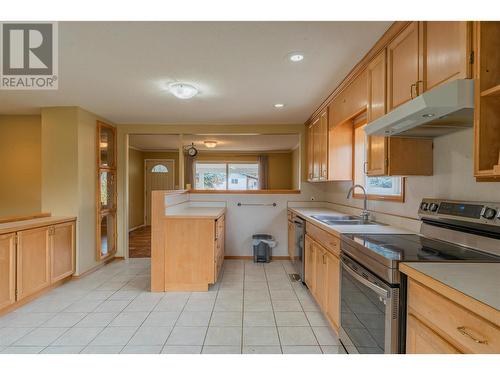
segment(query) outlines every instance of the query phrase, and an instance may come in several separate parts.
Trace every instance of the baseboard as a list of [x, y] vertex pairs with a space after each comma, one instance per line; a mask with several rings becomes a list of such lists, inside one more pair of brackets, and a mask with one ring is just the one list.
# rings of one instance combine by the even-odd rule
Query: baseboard
[[125, 258], [120, 256], [115, 256], [115, 257], [107, 259], [93, 267], [86, 271], [78, 275], [73, 275], [72, 278], [75, 279], [79, 279], [89, 275], [90, 274], [98, 270], [107, 264], [116, 260], [122, 260]]
[[146, 224], [142, 224], [140, 225], [129, 229], [129, 233], [133, 231], [141, 228], [146, 226]]
[[[234, 256], [228, 255], [223, 257], [225, 258], [223, 259], [235, 259], [248, 260], [252, 260], [255, 258], [252, 256]], [[271, 259], [274, 260], [290, 260], [290, 256], [272, 256]]]

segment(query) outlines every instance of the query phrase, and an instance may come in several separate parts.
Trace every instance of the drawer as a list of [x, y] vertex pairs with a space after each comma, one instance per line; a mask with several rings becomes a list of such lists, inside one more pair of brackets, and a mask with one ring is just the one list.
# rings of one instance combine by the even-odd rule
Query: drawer
[[434, 330], [450, 343], [465, 353], [489, 354], [496, 353], [500, 353], [500, 331], [499, 327], [486, 320], [448, 299], [413, 280], [409, 278], [408, 291], [408, 307], [410, 312]]
[[309, 236], [322, 245], [328, 250], [339, 257], [340, 251], [340, 239], [324, 230], [308, 222], [306, 224], [306, 232]]

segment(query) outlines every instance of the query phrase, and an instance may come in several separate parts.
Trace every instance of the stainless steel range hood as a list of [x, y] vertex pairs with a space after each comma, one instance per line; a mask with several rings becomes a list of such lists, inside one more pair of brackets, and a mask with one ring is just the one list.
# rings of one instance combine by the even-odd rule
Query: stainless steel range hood
[[398, 107], [389, 113], [368, 124], [365, 128], [366, 135], [418, 137], [434, 137], [450, 133], [465, 128], [472, 127], [473, 123], [474, 99], [474, 82], [471, 78], [452, 81], [439, 86]]

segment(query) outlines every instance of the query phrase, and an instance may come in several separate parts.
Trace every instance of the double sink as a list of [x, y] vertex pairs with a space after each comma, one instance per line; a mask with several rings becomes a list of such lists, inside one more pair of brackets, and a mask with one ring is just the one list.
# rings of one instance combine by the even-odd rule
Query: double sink
[[365, 220], [358, 216], [340, 215], [312, 215], [311, 217], [328, 225], [374, 225], [379, 224], [369, 220]]

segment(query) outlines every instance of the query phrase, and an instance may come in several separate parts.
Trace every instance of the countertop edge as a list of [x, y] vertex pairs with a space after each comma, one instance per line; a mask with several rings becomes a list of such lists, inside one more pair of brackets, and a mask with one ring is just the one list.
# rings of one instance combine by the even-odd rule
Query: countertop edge
[[164, 215], [164, 219], [211, 219], [216, 220], [225, 215], [226, 211], [226, 207], [220, 207], [221, 211], [215, 215], [197, 215], [178, 213], [180, 214], [168, 214]]
[[60, 216], [56, 217], [47, 217], [27, 220], [25, 221], [19, 221], [13, 222], [9, 225], [11, 223], [6, 223], [0, 224], [0, 235], [12, 233], [19, 231], [33, 229], [67, 222], [76, 221], [78, 217], [65, 217]]
[[497, 309], [463, 292], [412, 267], [410, 263], [399, 263], [399, 270], [412, 279], [418, 282], [437, 293], [449, 299], [453, 302], [475, 313], [499, 326], [500, 324], [500, 315]]

